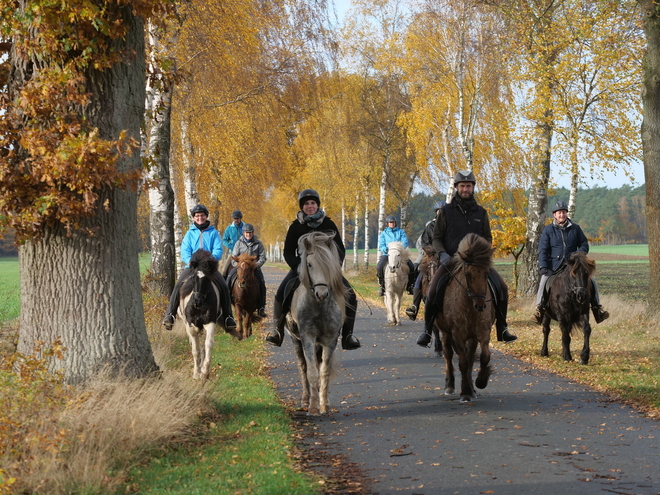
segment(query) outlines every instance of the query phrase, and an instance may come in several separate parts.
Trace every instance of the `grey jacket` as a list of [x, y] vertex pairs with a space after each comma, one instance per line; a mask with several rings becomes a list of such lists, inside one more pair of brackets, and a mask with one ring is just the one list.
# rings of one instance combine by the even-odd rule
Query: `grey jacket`
[[[235, 242], [232, 252], [232, 256], [238, 257], [241, 254], [247, 253], [249, 255], [257, 257], [257, 265], [259, 269], [267, 260], [264, 247], [261, 241], [260, 241], [254, 233], [252, 239], [248, 242], [243, 235]], [[235, 266], [237, 265], [236, 261], [232, 259], [232, 265]]]

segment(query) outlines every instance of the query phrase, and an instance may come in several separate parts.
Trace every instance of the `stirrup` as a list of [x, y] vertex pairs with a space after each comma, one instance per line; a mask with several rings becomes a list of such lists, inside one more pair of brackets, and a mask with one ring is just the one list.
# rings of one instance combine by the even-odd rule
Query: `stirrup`
[[235, 320], [232, 316], [228, 316], [225, 320], [225, 324], [224, 326], [226, 331], [232, 331], [236, 329], [237, 325]]
[[175, 321], [175, 316], [171, 314], [167, 314], [164, 319], [162, 323], [166, 330], [171, 331], [173, 327], [173, 325]]
[[406, 315], [413, 321], [415, 321], [417, 317], [417, 313], [418, 311], [417, 306], [413, 305], [411, 306], [405, 310]]
[[265, 338], [265, 341], [270, 344], [277, 347], [281, 347], [283, 340], [283, 333], [278, 330], [279, 329], [275, 329], [269, 333]]
[[351, 350], [356, 349], [361, 347], [361, 345], [358, 339], [351, 334], [349, 334], [342, 338], [342, 348], [345, 350]]
[[416, 343], [420, 346], [426, 348], [430, 347], [431, 339], [431, 335], [424, 331], [418, 338]]

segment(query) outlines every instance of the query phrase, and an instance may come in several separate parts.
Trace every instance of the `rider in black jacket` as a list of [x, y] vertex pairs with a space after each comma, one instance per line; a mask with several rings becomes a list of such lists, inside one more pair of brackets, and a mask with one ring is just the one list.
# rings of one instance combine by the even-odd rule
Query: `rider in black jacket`
[[[289, 228], [284, 242], [284, 259], [291, 269], [281, 283], [276, 294], [274, 302], [274, 313], [275, 329], [268, 334], [265, 339], [268, 343], [279, 347], [283, 342], [285, 318], [290, 308], [292, 293], [284, 294], [290, 280], [298, 278], [298, 267], [301, 260], [298, 250], [298, 241], [302, 235], [315, 231], [330, 231], [335, 233], [334, 239], [340, 256], [340, 263], [343, 263], [345, 255], [345, 248], [336, 224], [329, 218], [325, 216], [325, 212], [320, 209], [321, 200], [319, 194], [314, 189], [305, 189], [298, 196], [299, 205], [301, 210]], [[348, 350], [360, 348], [360, 341], [352, 335], [357, 307], [357, 296], [348, 282], [344, 277], [343, 281], [348, 290], [346, 297], [346, 316], [342, 331], [342, 348]]]
[[[456, 190], [451, 202], [447, 204], [439, 211], [434, 230], [433, 241], [433, 246], [439, 256], [441, 265], [431, 283], [425, 308], [425, 331], [418, 337], [417, 344], [427, 348], [431, 341], [432, 330], [436, 314], [441, 306], [444, 295], [444, 288], [448, 280], [448, 273], [447, 264], [455, 253], [461, 240], [469, 233], [475, 233], [492, 243], [492, 237], [488, 214], [486, 210], [476, 202], [473, 195], [476, 179], [472, 171], [459, 171], [454, 178], [454, 186]], [[511, 342], [516, 340], [517, 336], [508, 330], [506, 319], [508, 303], [508, 289], [504, 281], [495, 269], [491, 269], [488, 278], [496, 293], [496, 330], [498, 341]]]

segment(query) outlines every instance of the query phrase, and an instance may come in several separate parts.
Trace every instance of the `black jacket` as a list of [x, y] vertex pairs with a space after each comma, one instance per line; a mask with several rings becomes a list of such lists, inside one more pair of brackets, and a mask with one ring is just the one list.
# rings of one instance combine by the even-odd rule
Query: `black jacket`
[[337, 246], [341, 264], [345, 257], [345, 248], [337, 227], [333, 221], [329, 217], [325, 217], [318, 227], [312, 228], [296, 219], [290, 226], [287, 232], [284, 245], [284, 257], [286, 262], [292, 270], [296, 271], [300, 263], [300, 257], [298, 253], [298, 241], [301, 236], [313, 231], [320, 231], [325, 232], [330, 231], [335, 233], [334, 241]]
[[444, 252], [452, 256], [456, 253], [460, 241], [469, 233], [474, 233], [484, 238], [492, 244], [492, 235], [487, 211], [475, 202], [468, 211], [463, 211], [454, 198], [451, 202], [445, 205], [438, 213], [438, 217], [435, 223], [435, 227], [433, 235], [433, 246], [438, 255]]
[[548, 268], [554, 272], [557, 271], [564, 262], [565, 258], [577, 251], [589, 252], [589, 244], [587, 238], [578, 224], [574, 224], [568, 219], [567, 221], [568, 225], [563, 229], [553, 223], [545, 227], [542, 233], [539, 246], [539, 268]]

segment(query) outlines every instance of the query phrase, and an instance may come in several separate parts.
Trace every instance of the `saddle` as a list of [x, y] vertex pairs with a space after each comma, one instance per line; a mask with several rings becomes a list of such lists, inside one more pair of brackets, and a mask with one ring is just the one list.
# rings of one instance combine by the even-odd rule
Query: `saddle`
[[559, 274], [566, 269], [567, 264], [562, 264], [558, 270], [554, 273], [548, 277], [543, 288], [543, 292], [541, 302], [541, 308], [546, 309], [552, 283], [557, 276]]
[[[442, 312], [443, 307], [445, 290], [451, 277], [450, 271], [440, 276], [436, 289], [436, 297], [434, 302], [437, 308], [438, 312]], [[492, 276], [492, 272], [489, 272], [488, 277], [488, 284], [494, 296], [494, 303], [497, 311], [498, 302], [502, 300], [503, 291], [500, 286], [498, 277]]]

